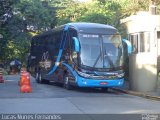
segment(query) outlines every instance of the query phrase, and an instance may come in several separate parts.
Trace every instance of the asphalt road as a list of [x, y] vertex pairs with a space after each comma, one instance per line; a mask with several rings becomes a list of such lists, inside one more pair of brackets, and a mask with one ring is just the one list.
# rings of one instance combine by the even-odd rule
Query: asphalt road
[[[127, 120], [129, 120], [135, 117], [142, 119], [143, 116], [147, 114], [156, 115], [160, 114], [160, 105], [160, 101], [156, 101], [130, 95], [118, 93], [111, 91], [105, 92], [98, 89], [90, 89], [76, 88], [72, 90], [65, 90], [62, 86], [53, 84], [54, 83], [48, 84], [39, 84], [35, 82], [34, 78], [31, 77], [31, 85], [33, 90], [32, 93], [20, 93], [19, 89], [18, 82], [20, 75], [11, 75], [9, 76], [5, 76], [5, 83], [0, 83], [0, 114], [37, 114], [64, 114], [65, 118], [70, 119], [70, 116], [66, 116], [69, 114], [73, 119], [75, 114], [76, 119], [84, 119], [82, 118], [89, 119], [97, 119], [98, 115], [103, 114], [101, 119], [105, 118], [104, 116], [112, 117], [112, 120], [119, 119], [123, 117]], [[159, 116], [156, 120], [160, 120], [160, 115]], [[2, 119], [2, 116], [0, 116], [0, 119]], [[89, 118], [88, 116], [89, 113]]]

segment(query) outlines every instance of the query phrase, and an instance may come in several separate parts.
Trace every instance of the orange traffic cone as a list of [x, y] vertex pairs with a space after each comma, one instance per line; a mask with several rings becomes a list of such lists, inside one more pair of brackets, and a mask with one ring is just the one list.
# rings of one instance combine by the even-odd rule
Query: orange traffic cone
[[0, 67], [0, 83], [4, 83], [3, 75], [3, 71]]
[[27, 71], [25, 71], [22, 69], [21, 68], [20, 75], [20, 81], [19, 79], [18, 84], [20, 87], [22, 82], [23, 76], [24, 71], [25, 72]]
[[22, 85], [20, 88], [20, 92], [23, 93], [31, 93], [32, 91], [32, 90], [31, 86], [27, 85]]
[[25, 85], [30, 85], [30, 74], [27, 72], [25, 71], [21, 73], [21, 75], [19, 83], [20, 86]]
[[21, 73], [21, 78], [19, 83], [20, 87], [20, 92], [23, 93], [28, 93], [32, 92], [32, 90], [30, 82], [30, 74], [26, 71], [25, 71]]

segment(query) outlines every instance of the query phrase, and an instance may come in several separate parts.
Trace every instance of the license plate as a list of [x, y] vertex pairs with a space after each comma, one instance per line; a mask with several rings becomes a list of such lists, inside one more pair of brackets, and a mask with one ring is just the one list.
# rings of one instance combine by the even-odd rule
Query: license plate
[[107, 82], [100, 82], [100, 85], [107, 85], [109, 83]]

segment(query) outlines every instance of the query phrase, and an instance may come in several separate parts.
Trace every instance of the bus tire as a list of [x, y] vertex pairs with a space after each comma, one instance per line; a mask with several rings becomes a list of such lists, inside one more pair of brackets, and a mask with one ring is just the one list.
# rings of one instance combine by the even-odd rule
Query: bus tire
[[66, 74], [64, 77], [63, 84], [64, 88], [68, 90], [71, 90], [72, 88], [71, 84], [70, 86], [69, 78]]

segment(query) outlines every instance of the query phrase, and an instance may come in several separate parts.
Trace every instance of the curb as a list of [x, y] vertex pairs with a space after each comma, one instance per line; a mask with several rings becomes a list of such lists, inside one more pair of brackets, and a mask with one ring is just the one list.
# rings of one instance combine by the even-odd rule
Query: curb
[[116, 91], [119, 92], [131, 95], [142, 97], [148, 99], [157, 100], [155, 101], [160, 101], [160, 96], [153, 96], [145, 93], [132, 91], [128, 90], [121, 89], [117, 88], [111, 88], [111, 89]]

